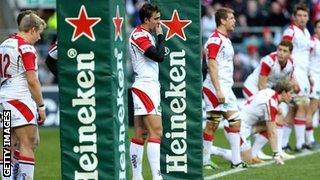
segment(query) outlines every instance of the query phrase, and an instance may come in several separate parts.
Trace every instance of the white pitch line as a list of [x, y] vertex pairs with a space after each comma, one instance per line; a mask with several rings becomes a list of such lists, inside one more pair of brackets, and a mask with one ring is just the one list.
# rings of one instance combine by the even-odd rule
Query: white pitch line
[[[251, 169], [249, 168], [251, 167], [244, 169], [233, 169], [226, 171], [220, 172], [220, 173], [209, 176], [207, 176], [203, 179], [207, 180], [210, 180], [216, 178], [222, 177], [228, 175], [240, 172], [247, 170]], [[300, 157], [306, 156], [320, 152], [320, 148], [319, 150], [312, 151], [308, 151], [295, 155], [295, 158], [292, 158], [294, 159]], [[274, 161], [267, 161], [267, 162], [251, 166], [253, 167], [251, 168], [261, 167], [269, 165], [274, 163]], [[289, 159], [285, 161], [292, 160], [293, 159], [291, 159]]]

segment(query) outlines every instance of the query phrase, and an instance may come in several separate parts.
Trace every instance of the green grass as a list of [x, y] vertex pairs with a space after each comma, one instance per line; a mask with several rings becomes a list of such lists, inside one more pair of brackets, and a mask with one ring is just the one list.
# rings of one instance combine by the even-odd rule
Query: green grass
[[[266, 179], [270, 179], [271, 176], [273, 180], [274, 179], [289, 179], [287, 178], [294, 179], [319, 179], [320, 173], [319, 168], [320, 156], [320, 152], [312, 155], [301, 157], [291, 160], [285, 162], [285, 165], [281, 166], [276, 166], [278, 165], [273, 164], [262, 167], [256, 168], [251, 168], [248, 170], [233, 174], [220, 178], [221, 179]], [[212, 159], [215, 163], [219, 165], [220, 169], [213, 171], [208, 170], [204, 170], [204, 175], [208, 176], [219, 173], [225, 171], [230, 170], [230, 162], [228, 162], [222, 158], [215, 155]], [[220, 147], [229, 148], [228, 144], [224, 137], [222, 129], [217, 131], [215, 145]], [[295, 141], [294, 132], [290, 139], [290, 145], [294, 148]], [[264, 149], [264, 153], [271, 154], [271, 150], [269, 145], [267, 144]], [[315, 132], [315, 137], [319, 142], [320, 132], [319, 127]]]
[[59, 129], [57, 128], [40, 128], [40, 143], [36, 151], [36, 157], [35, 178], [37, 180], [42, 180], [46, 179], [55, 180], [60, 180], [61, 178], [61, 168], [60, 164], [61, 160], [60, 152], [60, 148]]
[[[320, 152], [315, 154], [287, 161], [284, 166], [269, 165], [258, 168], [250, 168], [249, 170], [223, 177], [220, 179], [270, 179], [271, 176], [274, 179], [319, 179], [320, 175], [319, 167], [320, 157]], [[61, 179], [60, 153], [59, 132], [59, 128], [40, 128], [40, 136], [41, 140], [36, 152], [36, 163], [35, 178], [36, 180], [41, 179]], [[214, 156], [213, 161], [219, 165], [220, 169], [214, 172], [206, 170], [204, 170], [204, 175], [209, 176], [220, 172], [230, 170], [230, 163], [220, 157]], [[216, 134], [216, 140], [214, 144], [221, 147], [229, 148], [229, 144], [224, 137], [222, 130], [218, 130]], [[146, 180], [152, 179], [150, 169], [146, 155], [146, 150], [145, 148], [143, 162], [143, 175]], [[320, 134], [320, 130], [318, 129], [315, 134], [316, 139], [319, 141]], [[264, 150], [267, 153], [271, 151], [268, 144]], [[290, 142], [293, 147], [294, 144], [294, 136], [292, 136]], [[132, 135], [132, 129], [129, 129], [129, 135]], [[129, 173], [131, 178], [131, 169], [130, 164]]]

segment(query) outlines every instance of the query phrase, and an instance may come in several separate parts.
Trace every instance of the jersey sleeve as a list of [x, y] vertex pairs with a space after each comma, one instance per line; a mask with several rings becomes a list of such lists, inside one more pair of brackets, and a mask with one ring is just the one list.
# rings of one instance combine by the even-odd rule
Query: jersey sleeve
[[131, 38], [133, 43], [138, 47], [138, 49], [144, 53], [149, 47], [153, 46], [150, 39], [149, 39], [148, 35], [143, 32], [135, 32], [133, 33]]
[[32, 46], [28, 44], [24, 44], [26, 45], [21, 45], [19, 48], [21, 55], [22, 62], [26, 71], [32, 70], [36, 70], [36, 52], [33, 46]]
[[268, 76], [270, 73], [272, 65], [273, 67], [274, 62], [270, 57], [266, 57], [262, 59], [260, 65], [260, 75], [264, 76]]
[[208, 41], [207, 45], [208, 59], [216, 59], [222, 43], [222, 40], [218, 37], [211, 37]]
[[291, 41], [293, 40], [294, 34], [294, 29], [291, 27], [289, 27], [284, 31], [282, 39], [284, 40]]

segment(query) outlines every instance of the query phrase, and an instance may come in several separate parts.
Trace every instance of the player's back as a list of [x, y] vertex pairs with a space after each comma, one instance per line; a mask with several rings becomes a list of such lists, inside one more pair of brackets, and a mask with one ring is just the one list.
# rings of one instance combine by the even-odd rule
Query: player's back
[[[0, 102], [6, 101], [14, 99], [22, 99], [31, 97], [28, 87], [28, 85], [25, 74], [26, 69], [25, 66], [27, 66], [27, 69], [31, 67], [36, 71], [36, 61], [32, 61], [24, 62], [21, 55], [23, 54], [28, 56], [28, 57], [32, 56], [36, 56], [36, 51], [34, 47], [26, 42], [26, 41], [17, 35], [13, 35], [13, 36], [3, 42], [0, 46], [0, 65], [1, 69], [0, 73], [1, 79], [0, 98]], [[33, 59], [36, 60], [36, 58]]]
[[145, 51], [150, 47], [155, 45], [155, 41], [153, 37], [148, 31], [144, 29], [140, 26], [137, 26], [133, 31], [130, 36], [129, 39], [129, 49], [131, 57], [133, 69], [135, 77], [135, 82], [139, 81], [140, 83], [141, 81], [156, 82], [157, 84], [158, 80], [159, 70], [158, 63], [150, 59], [144, 55]]
[[250, 97], [242, 108], [241, 110], [260, 118], [265, 116], [266, 112], [265, 113], [266, 108], [270, 110], [275, 109], [273, 108], [277, 109], [278, 103], [278, 97], [277, 93], [273, 90], [269, 88], [261, 90], [258, 93]]

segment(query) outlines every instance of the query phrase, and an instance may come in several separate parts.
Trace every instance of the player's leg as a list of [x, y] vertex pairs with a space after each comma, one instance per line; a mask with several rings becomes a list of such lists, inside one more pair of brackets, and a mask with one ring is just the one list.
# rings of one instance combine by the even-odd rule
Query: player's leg
[[132, 170], [133, 179], [138, 180], [143, 179], [142, 172], [143, 153], [144, 149], [144, 134], [146, 130], [142, 117], [143, 116], [135, 116], [134, 119], [134, 132], [131, 140], [130, 147], [130, 156], [131, 160]]
[[24, 178], [29, 179], [27, 178], [33, 179], [34, 171], [35, 160], [35, 156], [34, 152], [38, 144], [39, 140], [38, 129], [36, 125], [25, 125], [27, 126], [22, 126], [13, 128], [14, 131], [19, 142], [20, 151], [19, 162], [19, 172], [18, 179], [20, 178]]
[[228, 111], [224, 113], [223, 112], [224, 117], [228, 120], [229, 124], [229, 141], [232, 153], [232, 168], [242, 167], [246, 167], [246, 165], [242, 163], [241, 157], [240, 154], [240, 125], [241, 125], [240, 121], [240, 117], [239, 112], [235, 111]]
[[289, 105], [288, 106], [288, 112], [284, 118], [283, 134], [282, 141], [282, 149], [288, 152], [292, 152], [294, 150], [290, 147], [289, 142], [290, 136], [292, 131], [293, 123], [294, 118], [296, 113], [297, 107], [295, 105], [291, 104]]
[[319, 100], [315, 98], [311, 98], [310, 101], [310, 105], [307, 111], [307, 115], [306, 130], [306, 146], [308, 149], [312, 149], [313, 148], [312, 145], [314, 144], [315, 140], [314, 136], [313, 123], [313, 117], [318, 108]]
[[309, 101], [308, 97], [302, 96], [300, 96], [295, 98], [295, 102], [297, 106], [297, 109], [296, 114], [294, 120], [294, 126], [296, 137], [296, 148], [295, 150], [300, 153], [303, 146], [305, 143], [305, 138], [306, 120], [306, 113], [309, 106]]
[[214, 111], [210, 111], [208, 112], [207, 113], [207, 118], [206, 125], [203, 131], [203, 164], [205, 168], [216, 168], [216, 167], [211, 161], [211, 149], [212, 143], [214, 139], [214, 134], [216, 130], [218, 127], [219, 123], [221, 120], [222, 119], [221, 112]]
[[159, 115], [145, 115], [144, 117], [143, 115], [143, 120], [148, 131], [149, 137], [148, 136], [147, 152], [148, 160], [151, 168], [153, 179], [154, 180], [158, 180], [162, 179], [160, 168], [160, 147], [163, 130], [161, 116]]

